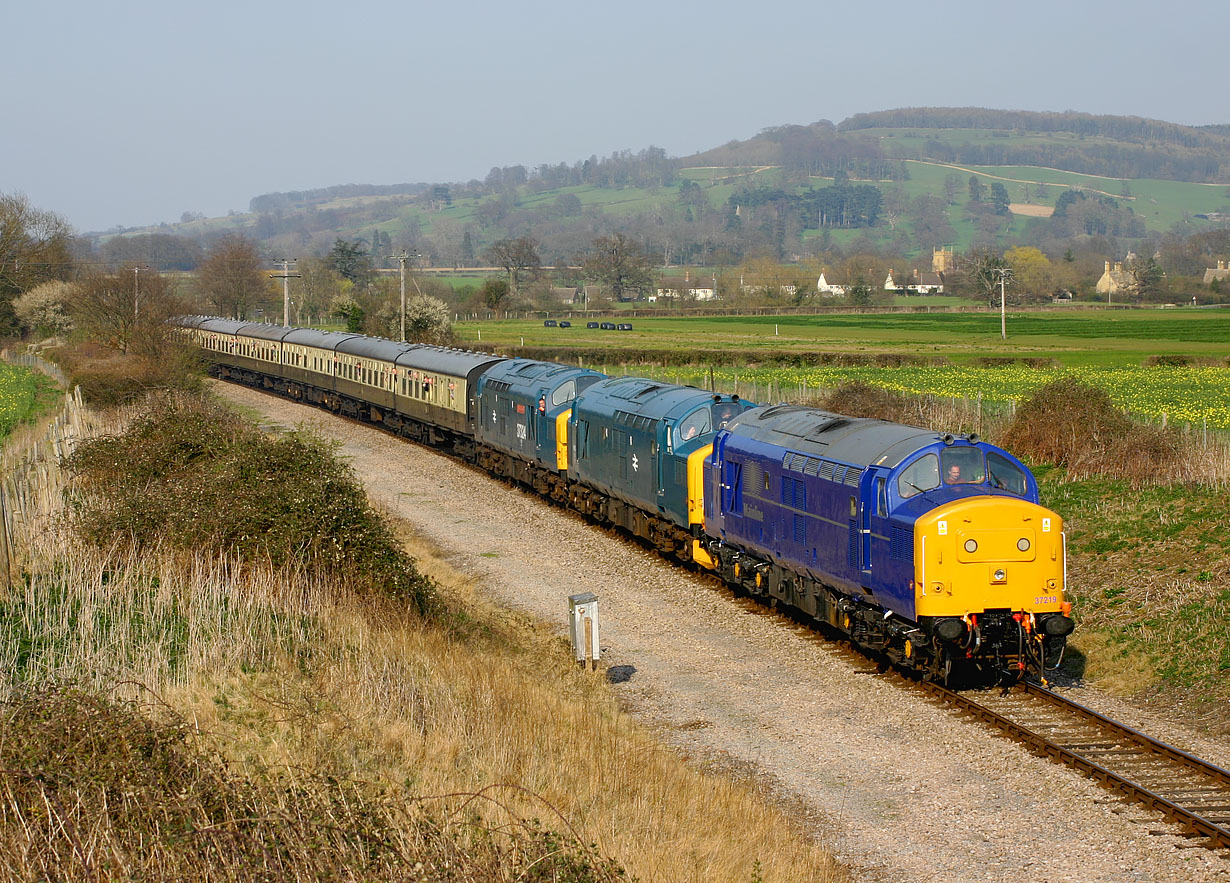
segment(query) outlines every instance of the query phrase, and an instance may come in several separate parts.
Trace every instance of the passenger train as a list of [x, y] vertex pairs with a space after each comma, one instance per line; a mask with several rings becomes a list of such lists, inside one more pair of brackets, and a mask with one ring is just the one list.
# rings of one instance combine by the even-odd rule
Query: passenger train
[[216, 376], [308, 402], [448, 450], [498, 477], [513, 480], [598, 522], [620, 528], [670, 556], [714, 572], [738, 591], [793, 610], [846, 634], [854, 643], [926, 678], [947, 682], [958, 672], [1004, 683], [1057, 666], [1073, 624], [1065, 597], [1066, 551], [1063, 519], [1039, 504], [1037, 482], [1020, 460], [973, 435], [953, 436], [898, 424], [789, 405], [758, 406], [734, 396], [637, 377], [611, 377], [583, 368], [340, 333], [202, 317], [176, 320]]

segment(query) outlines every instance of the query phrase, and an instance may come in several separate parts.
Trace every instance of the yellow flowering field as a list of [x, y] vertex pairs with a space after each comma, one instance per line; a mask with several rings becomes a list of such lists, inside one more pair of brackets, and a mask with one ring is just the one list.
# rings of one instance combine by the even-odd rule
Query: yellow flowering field
[[[980, 395], [986, 403], [1020, 401], [1028, 397], [1035, 388], [1066, 375], [1074, 375], [1085, 382], [1106, 390], [1118, 405], [1134, 416], [1157, 422], [1184, 423], [1216, 429], [1230, 429], [1230, 369], [1215, 367], [1089, 367], [1040, 369], [1017, 365], [994, 368], [960, 366], [879, 368], [871, 367], [831, 367], [742, 369], [727, 367], [712, 370], [718, 389], [733, 390], [737, 381], [740, 392], [750, 398], [775, 396], [789, 399], [802, 392], [810, 395], [856, 381], [906, 393], [975, 399]], [[707, 387], [709, 371], [681, 369], [659, 372], [663, 378]]]

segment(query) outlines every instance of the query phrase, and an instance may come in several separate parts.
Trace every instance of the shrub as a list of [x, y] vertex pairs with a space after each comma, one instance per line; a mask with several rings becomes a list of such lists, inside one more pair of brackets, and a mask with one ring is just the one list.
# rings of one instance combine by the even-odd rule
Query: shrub
[[886, 389], [859, 382], [855, 382], [841, 385], [820, 402], [820, 407], [825, 410], [852, 417], [883, 419], [894, 422], [905, 422], [907, 417], [907, 407], [903, 396]]
[[1097, 476], [1125, 479], [1137, 485], [1169, 482], [1185, 476], [1184, 451], [1180, 437], [1172, 430], [1135, 423], [1118, 409], [1105, 391], [1069, 376], [1054, 381], [1038, 389], [1033, 396], [1018, 407], [1015, 417], [1005, 434], [1005, 446], [1032, 461], [1065, 466], [1071, 477], [1079, 479]]
[[174, 548], [234, 553], [246, 560], [267, 560], [273, 564], [317, 568], [342, 576], [360, 592], [377, 592], [414, 603], [424, 614], [431, 609], [432, 586], [400, 548], [388, 525], [370, 508], [360, 483], [325, 442], [301, 432], [272, 437], [216, 403], [188, 395], [157, 395], [147, 398], [138, 416], [123, 433], [84, 441], [64, 464], [75, 477], [74, 528], [83, 539], [102, 548], [128, 541], [140, 548], [164, 543]]
[[102, 408], [131, 403], [156, 390], [198, 391], [203, 387], [204, 373], [201, 362], [194, 352], [175, 343], [166, 343], [154, 357], [121, 352], [89, 341], [71, 347], [46, 350], [44, 354], [53, 360], [67, 373], [72, 384], [80, 386], [86, 402], [92, 406]]

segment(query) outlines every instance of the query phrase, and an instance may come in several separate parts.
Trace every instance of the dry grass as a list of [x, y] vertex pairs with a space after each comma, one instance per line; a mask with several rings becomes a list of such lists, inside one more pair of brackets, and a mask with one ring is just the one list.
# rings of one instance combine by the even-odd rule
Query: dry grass
[[[602, 675], [576, 669], [562, 641], [532, 622], [482, 600], [478, 589], [420, 541], [412, 548], [424, 572], [435, 579], [450, 615], [442, 625], [423, 618], [392, 599], [353, 592], [340, 580], [208, 555], [82, 546], [45, 524], [25, 536], [27, 581], [0, 602], [0, 694], [16, 703], [31, 690], [71, 682], [90, 695], [152, 700], [172, 719], [190, 723], [190, 737], [202, 756], [217, 756], [246, 783], [275, 779], [312, 796], [300, 816], [285, 801], [269, 804], [277, 818], [307, 818], [287, 828], [290, 844], [320, 841], [346, 867], [349, 845], [309, 834], [324, 813], [368, 813], [379, 830], [399, 830], [389, 801], [437, 822], [434, 828], [408, 827], [395, 843], [407, 850], [434, 831], [448, 831], [448, 843], [473, 843], [474, 873], [428, 879], [512, 880], [510, 851], [562, 854], [611, 857], [641, 881], [842, 880], [828, 853], [752, 783], [699, 772], [626, 719]], [[34, 845], [47, 829], [22, 827], [0, 811], [0, 847], [12, 857], [27, 847], [16, 877], [43, 877]], [[117, 842], [84, 822], [98, 797], [78, 788], [80, 812], [49, 812], [43, 820], [78, 818], [75, 837], [87, 833], [108, 849]], [[390, 851], [388, 862], [358, 867], [357, 878], [412, 878]], [[595, 857], [575, 876], [536, 877], [529, 871], [516, 879], [603, 880], [614, 872]], [[311, 878], [311, 866], [304, 858], [287, 877]], [[167, 871], [193, 868], [168, 853]], [[335, 785], [359, 801], [337, 798]]]

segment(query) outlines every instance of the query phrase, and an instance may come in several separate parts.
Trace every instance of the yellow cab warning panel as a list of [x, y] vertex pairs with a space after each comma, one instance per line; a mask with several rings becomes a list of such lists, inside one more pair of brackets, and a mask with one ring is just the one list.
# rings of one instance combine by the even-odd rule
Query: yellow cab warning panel
[[704, 463], [713, 451], [713, 444], [706, 444], [687, 456], [687, 500], [689, 524], [704, 524]]
[[1037, 613], [1060, 612], [1064, 601], [1065, 555], [1062, 519], [1056, 513], [1024, 500], [1000, 496], [984, 496], [955, 501], [929, 512], [915, 523], [915, 594], [916, 616], [960, 616], [992, 609], [1029, 610]]
[[559, 414], [556, 418], [556, 453], [557, 469], [561, 472], [566, 472], [568, 468], [568, 431], [569, 421], [572, 411], [568, 409]]

